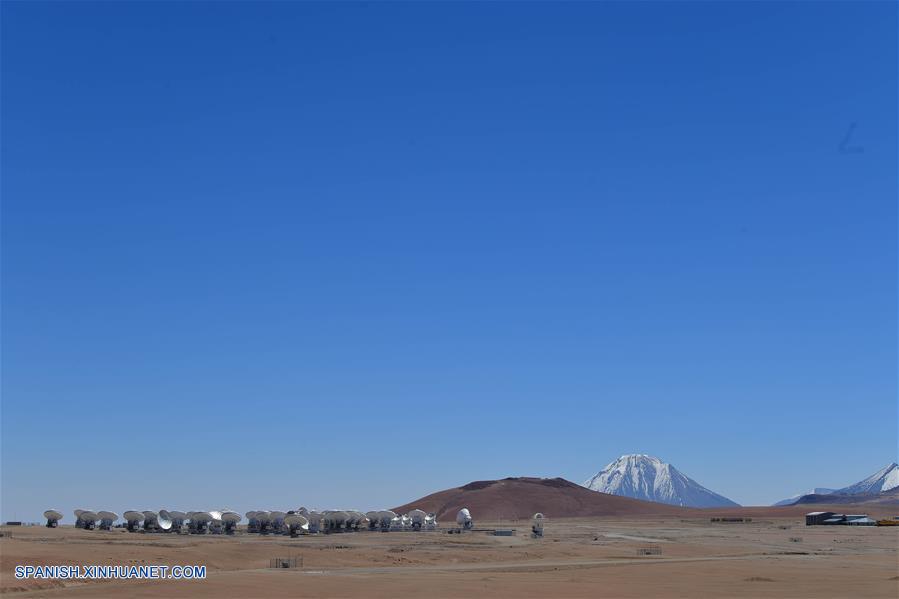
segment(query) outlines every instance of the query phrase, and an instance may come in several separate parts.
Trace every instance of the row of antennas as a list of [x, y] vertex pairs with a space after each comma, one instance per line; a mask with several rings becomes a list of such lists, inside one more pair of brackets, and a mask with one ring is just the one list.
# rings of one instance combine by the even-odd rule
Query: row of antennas
[[[240, 514], [231, 510], [191, 511], [187, 512], [163, 510], [157, 511], [145, 511], [129, 510], [124, 512], [123, 517], [126, 529], [132, 532], [142, 530], [148, 532], [181, 532], [186, 528], [190, 533], [203, 534], [207, 532], [222, 534], [233, 534], [242, 518]], [[75, 527], [87, 530], [98, 528], [102, 530], [110, 530], [119, 519], [119, 515], [114, 512], [102, 510], [97, 511], [93, 510], [75, 509], [74, 514], [76, 519]], [[44, 516], [47, 520], [46, 527], [55, 528], [63, 517], [59, 510], [51, 509], [44, 512]]]
[[[291, 511], [263, 510], [246, 512], [247, 532], [265, 534], [288, 534], [295, 537], [300, 534], [345, 532], [362, 530], [379, 531], [435, 531], [438, 526], [436, 515], [416, 508], [405, 514], [398, 514], [389, 510], [372, 511], [364, 513], [353, 510], [327, 510], [320, 512], [303, 507]], [[180, 532], [187, 531], [196, 534], [233, 534], [243, 518], [236, 512], [229, 510], [195, 511], [186, 512], [164, 510], [148, 511], [129, 510], [124, 512], [123, 517], [126, 529], [131, 532]], [[75, 528], [110, 530], [119, 519], [119, 515], [111, 511], [75, 509], [74, 514], [76, 519]], [[462, 508], [455, 519], [461, 528], [471, 529], [472, 519], [468, 508]], [[44, 512], [48, 527], [55, 528], [64, 516], [60, 511], [52, 509]]]
[[[416, 509], [401, 515], [389, 510], [362, 512], [351, 510], [327, 510], [320, 512], [303, 507], [289, 512], [263, 510], [246, 512], [247, 532], [263, 534], [285, 534], [295, 537], [301, 534], [342, 532], [363, 530], [387, 532], [392, 531], [431, 531], [437, 529], [437, 519], [435, 514]], [[240, 514], [231, 510], [193, 511], [186, 512], [163, 510], [157, 511], [124, 511], [125, 528], [131, 532], [183, 532], [185, 528], [192, 534], [234, 534], [242, 518]], [[77, 509], [73, 511], [76, 518], [75, 528], [110, 530], [119, 518], [118, 513], [102, 510], [98, 511]], [[457, 513], [456, 522], [460, 530], [473, 530], [473, 521], [469, 508], [462, 508]], [[532, 537], [543, 537], [545, 516], [537, 512], [532, 519]], [[47, 527], [55, 528], [63, 517], [60, 511], [51, 509], [44, 512]]]

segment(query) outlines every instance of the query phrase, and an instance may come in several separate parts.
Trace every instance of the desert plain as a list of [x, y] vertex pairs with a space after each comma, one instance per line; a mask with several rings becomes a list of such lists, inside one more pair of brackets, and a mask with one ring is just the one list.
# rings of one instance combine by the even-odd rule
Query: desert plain
[[[847, 598], [899, 596], [899, 527], [805, 526], [801, 515], [767, 517], [762, 513], [743, 523], [713, 523], [706, 517], [579, 518], [547, 520], [544, 538], [531, 538], [529, 521], [477, 522], [477, 527], [515, 529], [515, 536], [495, 536], [483, 531], [447, 534], [448, 524], [433, 532], [361, 532], [296, 537], [249, 535], [242, 530], [235, 536], [127, 533], [124, 529], [86, 531], [65, 526], [53, 529], [40, 526], [4, 527], [0, 543], [0, 595], [12, 597], [203, 597], [214, 598], [275, 597], [698, 597]], [[206, 580], [102, 581], [15, 580], [13, 573], [15, 565], [85, 565], [205, 564], [208, 574]], [[271, 558], [296, 558], [296, 568], [269, 568]], [[640, 555], [641, 549], [652, 549], [657, 555]]]

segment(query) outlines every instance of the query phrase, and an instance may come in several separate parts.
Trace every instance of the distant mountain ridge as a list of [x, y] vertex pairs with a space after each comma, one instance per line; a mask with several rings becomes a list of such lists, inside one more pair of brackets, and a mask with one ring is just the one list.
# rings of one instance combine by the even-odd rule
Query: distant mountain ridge
[[825, 488], [816, 488], [812, 492], [800, 495], [775, 503], [774, 506], [814, 503], [850, 503], [875, 499], [881, 496], [899, 493], [899, 465], [893, 462], [863, 480], [843, 488], [833, 490]]
[[772, 506], [782, 506], [791, 505], [797, 502], [801, 498], [808, 495], [829, 495], [834, 493], [836, 489], [817, 487], [810, 490], [805, 493], [801, 493], [774, 503]]
[[688, 477], [671, 465], [655, 457], [643, 454], [627, 454], [609, 464], [594, 476], [583, 483], [583, 486], [594, 491], [671, 505], [700, 508], [715, 507], [739, 507], [737, 503], [719, 494], [713, 492]]

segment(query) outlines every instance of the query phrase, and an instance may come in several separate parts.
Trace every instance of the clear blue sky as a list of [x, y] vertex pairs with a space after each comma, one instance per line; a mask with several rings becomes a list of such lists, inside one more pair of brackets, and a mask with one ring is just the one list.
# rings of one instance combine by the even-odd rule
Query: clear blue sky
[[[810, 487], [848, 485], [897, 458], [897, 72], [895, 3], [429, 4], [2, 3], [2, 518], [38, 519], [47, 507], [97, 509], [387, 507], [471, 480], [519, 475], [562, 476], [580, 483], [622, 453], [654, 453], [717, 492], [745, 504], [769, 503]], [[858, 123], [843, 153], [838, 149], [852, 122]]]

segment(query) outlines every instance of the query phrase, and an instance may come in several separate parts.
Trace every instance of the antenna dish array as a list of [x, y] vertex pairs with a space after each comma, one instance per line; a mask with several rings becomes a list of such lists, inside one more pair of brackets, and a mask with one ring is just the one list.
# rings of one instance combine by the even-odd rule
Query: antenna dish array
[[[365, 513], [355, 510], [328, 510], [320, 512], [301, 507], [287, 512], [275, 510], [252, 510], [245, 513], [248, 523], [247, 532], [265, 534], [288, 534], [293, 537], [303, 534], [350, 532], [366, 529], [372, 531], [437, 530], [437, 515], [416, 509], [401, 515], [389, 510], [370, 511]], [[123, 515], [125, 526], [129, 532], [183, 532], [185, 525], [191, 534], [235, 534], [243, 517], [237, 512], [227, 509], [185, 512], [174, 510], [161, 509], [157, 511], [126, 510]], [[98, 521], [101, 529], [110, 530], [119, 518], [116, 512], [75, 509], [76, 527], [84, 529], [93, 529]], [[56, 527], [63, 516], [58, 510], [46, 510], [44, 514], [48, 527]], [[471, 516], [466, 507], [457, 514], [457, 521], [462, 528], [471, 529]]]

